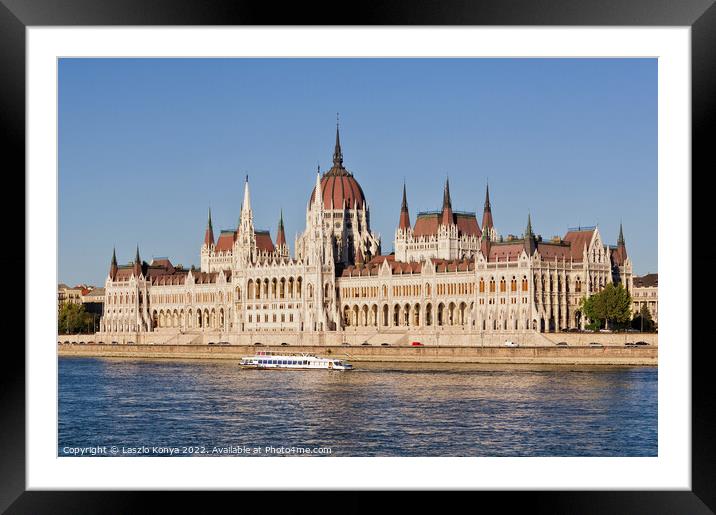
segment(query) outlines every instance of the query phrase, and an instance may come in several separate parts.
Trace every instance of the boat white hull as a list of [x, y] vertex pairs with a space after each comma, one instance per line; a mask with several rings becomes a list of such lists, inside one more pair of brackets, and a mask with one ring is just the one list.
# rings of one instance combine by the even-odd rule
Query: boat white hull
[[354, 369], [352, 365], [339, 359], [318, 357], [314, 355], [304, 354], [283, 355], [270, 352], [259, 352], [256, 356], [244, 357], [239, 364], [240, 368], [253, 369], [294, 370], [330, 370], [345, 371]]

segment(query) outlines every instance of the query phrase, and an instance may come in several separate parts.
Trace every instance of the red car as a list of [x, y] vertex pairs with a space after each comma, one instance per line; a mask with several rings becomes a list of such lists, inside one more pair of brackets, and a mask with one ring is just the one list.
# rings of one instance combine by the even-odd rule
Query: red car
[[419, 342], [415, 341], [410, 345], [415, 346], [423, 346], [423, 344]]

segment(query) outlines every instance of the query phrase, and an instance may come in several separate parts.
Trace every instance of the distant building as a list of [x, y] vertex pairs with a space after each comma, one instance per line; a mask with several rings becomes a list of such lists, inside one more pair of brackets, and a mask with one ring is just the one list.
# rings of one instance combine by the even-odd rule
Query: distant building
[[646, 305], [655, 324], [658, 325], [658, 273], [651, 273], [640, 277], [634, 276], [633, 280], [632, 303], [634, 315], [638, 314], [644, 305]]
[[87, 291], [87, 293], [81, 296], [81, 301], [85, 308], [86, 312], [95, 314], [101, 316], [103, 313], [103, 309], [105, 297], [105, 287], [100, 287], [98, 288], [93, 288]]
[[65, 303], [80, 304], [82, 303], [82, 299], [83, 291], [88, 291], [86, 285], [79, 285], [74, 287], [70, 287], [63, 283], [59, 283], [58, 286], [58, 307]]

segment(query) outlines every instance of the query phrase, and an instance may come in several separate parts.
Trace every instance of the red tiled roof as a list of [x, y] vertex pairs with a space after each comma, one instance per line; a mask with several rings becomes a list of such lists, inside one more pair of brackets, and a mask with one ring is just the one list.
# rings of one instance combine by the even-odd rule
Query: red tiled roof
[[432, 213], [419, 213], [413, 231], [415, 237], [428, 236], [436, 235], [440, 224], [440, 214], [436, 212]]
[[[559, 261], [563, 259], [568, 262], [572, 256], [572, 246], [545, 242], [537, 242], [537, 249], [543, 260], [554, 260], [556, 256]], [[579, 258], [581, 261], [581, 252]]]
[[274, 251], [274, 245], [271, 238], [269, 231], [255, 231], [256, 246], [259, 251], [264, 251], [270, 253]]
[[437, 272], [468, 271], [474, 270], [474, 261], [465, 259], [459, 260], [431, 259], [434, 264], [435, 264]]
[[[341, 166], [333, 166], [321, 179], [322, 200], [325, 209], [341, 209], [344, 207], [352, 210], [357, 202], [358, 208], [362, 208], [365, 201], [363, 190], [351, 173]], [[315, 194], [315, 186], [310, 197], [310, 203], [313, 203]]]
[[217, 278], [219, 274], [218, 272], [203, 272], [195, 270], [191, 273], [194, 277], [195, 284], [203, 284], [216, 283]]
[[568, 231], [562, 241], [569, 242], [571, 245], [571, 254], [574, 261], [582, 261], [584, 246], [588, 248], [594, 233], [595, 229], [586, 229], [588, 230]]
[[157, 267], [162, 267], [168, 269], [173, 268], [173, 266], [168, 258], [161, 258], [159, 259], [153, 259], [151, 263], [150, 262], [150, 266]]
[[492, 243], [490, 246], [488, 261], [506, 261], [508, 258], [512, 261], [517, 261], [525, 247], [523, 242], [518, 243], [506, 243], [508, 244]]
[[[437, 212], [430, 212], [426, 213], [419, 213], [415, 225], [413, 232], [416, 238], [422, 236], [432, 236], [437, 234], [438, 228], [441, 224], [441, 213]], [[458, 236], [466, 235], [480, 237], [481, 233], [476, 217], [474, 213], [453, 213], [452, 217], [453, 223], [458, 226]]]
[[658, 273], [653, 273], [638, 277], [633, 277], [633, 287], [658, 287]]
[[392, 262], [390, 261], [395, 261], [395, 256], [394, 254], [391, 254], [387, 255], [382, 255], [376, 256], [371, 259], [368, 264], [370, 265], [375, 264], [381, 264], [385, 261]]
[[456, 213], [454, 217], [458, 228], [458, 232], [460, 236], [464, 235], [480, 237], [481, 235], [481, 231], [478, 225], [477, 219], [474, 214]]
[[613, 264], [619, 266], [623, 266], [625, 262], [627, 257], [626, 248], [623, 246], [619, 246], [615, 247], [610, 247], [610, 257]]
[[216, 243], [215, 251], [228, 251], [232, 250], [234, 242], [236, 241], [236, 231], [221, 231], [219, 238]]

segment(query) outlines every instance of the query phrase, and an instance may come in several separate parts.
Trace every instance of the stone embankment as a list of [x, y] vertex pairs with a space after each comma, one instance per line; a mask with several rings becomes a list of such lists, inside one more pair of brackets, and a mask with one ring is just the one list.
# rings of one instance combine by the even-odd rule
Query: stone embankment
[[[122, 341], [117, 335], [109, 343], [103, 341], [108, 335], [89, 335], [59, 336], [57, 353], [61, 356], [90, 356], [128, 358], [219, 359], [238, 360], [243, 356], [252, 355], [259, 350], [284, 353], [305, 353], [343, 358], [355, 362], [364, 361], [446, 363], [488, 363], [594, 365], [658, 365], [658, 343], [656, 334], [625, 334], [562, 333], [546, 334], [534, 333], [529, 339], [522, 333], [522, 339], [515, 338], [511, 340], [520, 343], [519, 347], [504, 347], [505, 335], [501, 335], [499, 340], [490, 339], [490, 344], [437, 345], [428, 343], [418, 346], [402, 341], [390, 343], [389, 338], [381, 338], [386, 345], [368, 341], [362, 336], [355, 341], [339, 339], [349, 343], [322, 343], [318, 345], [276, 344], [233, 344], [228, 337], [221, 339], [215, 335], [174, 335], [165, 343], [152, 343], [143, 335], [135, 335], [135, 341]], [[645, 342], [649, 345], [629, 346], [625, 342]], [[251, 338], [260, 341], [261, 335], [253, 334]]]

